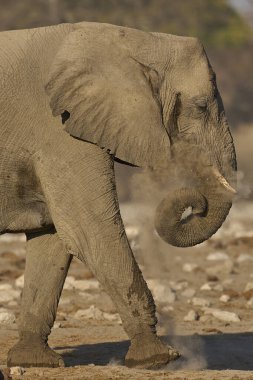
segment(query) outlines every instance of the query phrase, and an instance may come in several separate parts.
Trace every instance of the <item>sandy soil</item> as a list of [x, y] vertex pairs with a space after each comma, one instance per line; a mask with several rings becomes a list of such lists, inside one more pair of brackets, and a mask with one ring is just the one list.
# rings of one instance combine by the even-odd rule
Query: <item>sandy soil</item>
[[[214, 237], [197, 247], [189, 249], [176, 249], [164, 244], [154, 233], [150, 225], [142, 221], [150, 219], [150, 210], [142, 210], [142, 220], [137, 216], [136, 206], [127, 204], [122, 205], [122, 213], [129, 238], [137, 259], [156, 300], [159, 324], [158, 331], [165, 341], [169, 342], [180, 350], [182, 358], [158, 371], [128, 369], [123, 366], [123, 360], [128, 348], [129, 343], [113, 304], [86, 267], [76, 260], [72, 263], [60, 303], [56, 321], [49, 343], [58, 352], [62, 354], [66, 364], [66, 368], [54, 369], [38, 368], [26, 369], [23, 375], [13, 375], [13, 379], [145, 379], [192, 379], [196, 380], [205, 379], [253, 379], [253, 204], [249, 202], [240, 202], [235, 205], [227, 221]], [[19, 314], [20, 295], [22, 288], [22, 276], [25, 264], [25, 242], [22, 236], [4, 235], [0, 241], [0, 313], [7, 313], [10, 318], [0, 324], [0, 369], [7, 374], [6, 361], [7, 352], [17, 339], [17, 321]], [[186, 322], [185, 318], [192, 309], [192, 320]]]

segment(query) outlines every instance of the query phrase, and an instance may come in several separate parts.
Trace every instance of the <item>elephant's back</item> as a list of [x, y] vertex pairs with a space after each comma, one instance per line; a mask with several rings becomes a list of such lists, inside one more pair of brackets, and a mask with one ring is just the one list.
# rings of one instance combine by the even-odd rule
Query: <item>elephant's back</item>
[[42, 125], [46, 125], [50, 123], [54, 124], [48, 100], [44, 88], [49, 69], [52, 62], [61, 42], [72, 27], [67, 24], [62, 24], [57, 26], [39, 28], [13, 31], [0, 32], [0, 107], [1, 111], [0, 116], [0, 142], [6, 139], [28, 141], [32, 136], [32, 141], [36, 141], [34, 135], [41, 132]]

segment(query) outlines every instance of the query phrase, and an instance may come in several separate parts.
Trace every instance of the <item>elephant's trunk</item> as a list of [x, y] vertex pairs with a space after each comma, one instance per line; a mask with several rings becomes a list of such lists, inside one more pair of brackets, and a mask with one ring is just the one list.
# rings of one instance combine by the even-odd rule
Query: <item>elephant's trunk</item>
[[[158, 234], [169, 244], [180, 247], [187, 247], [196, 245], [206, 240], [214, 234], [220, 227], [226, 218], [232, 204], [231, 199], [235, 191], [228, 183], [218, 172], [213, 170], [213, 174], [215, 178], [212, 185], [198, 187], [196, 188], [183, 188], [174, 192], [163, 199], [156, 210], [155, 225]], [[190, 211], [185, 217], [185, 210]]]

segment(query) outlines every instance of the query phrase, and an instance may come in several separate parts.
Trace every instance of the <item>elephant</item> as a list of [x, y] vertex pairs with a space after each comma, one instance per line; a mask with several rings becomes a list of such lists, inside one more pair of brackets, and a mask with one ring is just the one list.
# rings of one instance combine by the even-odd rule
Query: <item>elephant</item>
[[219, 229], [229, 212], [236, 190], [236, 154], [221, 98], [217, 87], [215, 75], [201, 42], [197, 38], [142, 31], [126, 27], [100, 23], [79, 22], [22, 30], [0, 32], [0, 90], [1, 158], [0, 163], [1, 185], [1, 233], [24, 232], [27, 237], [27, 247], [24, 288], [22, 294], [19, 323], [19, 341], [8, 351], [7, 366], [64, 366], [64, 360], [48, 346], [48, 338], [55, 320], [58, 304], [72, 257], [77, 257], [88, 266], [113, 301], [120, 315], [123, 327], [130, 339], [130, 346], [125, 358], [125, 366], [141, 368], [158, 368], [181, 356], [176, 349], [163, 343], [157, 335], [156, 328], [157, 321], [154, 301], [133, 254], [122, 221], [115, 182], [114, 161], [145, 168], [152, 173], [165, 173], [171, 167], [178, 168], [184, 185], [169, 192], [157, 207], [154, 218], [155, 228], [163, 240], [174, 246], [189, 247], [203, 242]]

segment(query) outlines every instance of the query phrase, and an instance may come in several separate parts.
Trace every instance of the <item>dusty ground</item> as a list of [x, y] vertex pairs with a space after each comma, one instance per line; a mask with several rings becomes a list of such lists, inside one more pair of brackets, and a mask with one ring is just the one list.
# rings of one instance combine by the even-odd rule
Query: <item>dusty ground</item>
[[[22, 376], [14, 375], [13, 379], [138, 379], [209, 379], [253, 379], [253, 204], [249, 202], [235, 204], [223, 228], [206, 243], [192, 249], [177, 249], [169, 247], [160, 241], [148, 223], [142, 223], [150, 218], [149, 211], [127, 205], [122, 205], [122, 213], [130, 240], [137, 259], [156, 300], [159, 323], [158, 332], [164, 339], [180, 349], [183, 358], [159, 371], [154, 371], [127, 369], [122, 365], [129, 343], [112, 302], [86, 268], [76, 260], [72, 264], [59, 307], [56, 324], [50, 337], [50, 345], [63, 355], [66, 365], [65, 369], [27, 369]], [[25, 241], [19, 236], [4, 235], [0, 241], [0, 321], [0, 340], [1, 344], [0, 357], [0, 367], [5, 371], [6, 356], [9, 349], [17, 339], [17, 327], [16, 323], [19, 313], [20, 294], [22, 289], [22, 276], [25, 264]], [[190, 321], [183, 320], [191, 310]]]

